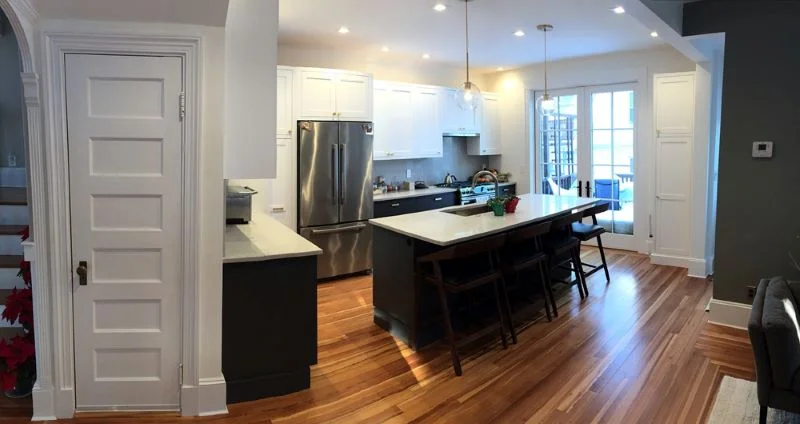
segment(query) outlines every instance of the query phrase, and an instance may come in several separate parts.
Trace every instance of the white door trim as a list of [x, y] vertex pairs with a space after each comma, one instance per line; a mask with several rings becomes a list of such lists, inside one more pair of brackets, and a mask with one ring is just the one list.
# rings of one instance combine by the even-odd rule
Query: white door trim
[[51, 297], [53, 301], [53, 309], [37, 316], [38, 320], [46, 320], [53, 323], [53, 380], [55, 387], [56, 417], [61, 418], [73, 417], [75, 409], [73, 319], [68, 172], [68, 159], [64, 86], [64, 57], [68, 53], [146, 55], [176, 56], [184, 59], [183, 77], [187, 103], [183, 134], [183, 202], [184, 206], [182, 236], [183, 249], [182, 270], [182, 359], [184, 374], [181, 401], [183, 415], [197, 415], [201, 413], [196, 396], [200, 384], [198, 371], [200, 344], [196, 316], [199, 305], [198, 287], [199, 245], [200, 176], [199, 163], [201, 124], [202, 37], [158, 34], [111, 34], [56, 32], [44, 32], [46, 128], [49, 141], [46, 146], [47, 169], [42, 165], [30, 172], [47, 174], [47, 191], [42, 196], [49, 207], [50, 246], [52, 254], [50, 258], [38, 257], [43, 261], [49, 260]]

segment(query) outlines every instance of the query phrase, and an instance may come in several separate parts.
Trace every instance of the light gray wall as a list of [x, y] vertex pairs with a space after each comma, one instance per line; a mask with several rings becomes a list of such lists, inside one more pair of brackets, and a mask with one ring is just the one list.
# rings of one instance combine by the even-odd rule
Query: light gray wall
[[6, 17], [0, 12], [0, 57], [0, 167], [9, 167], [8, 158], [10, 154], [16, 155], [16, 167], [25, 167], [23, 107], [21, 76], [18, 44], [12, 28]]
[[[732, 1], [721, 2], [699, 2], [688, 4], [684, 9], [684, 35], [725, 32], [725, 48], [719, 154], [718, 195], [715, 252], [714, 298], [734, 302], [749, 303], [746, 286], [756, 285], [759, 279], [780, 275], [793, 279], [800, 279], [800, 272], [791, 265], [789, 253], [800, 259], [800, 135], [800, 124], [797, 117], [799, 92], [800, 58], [797, 53], [797, 41], [800, 37], [800, 28], [796, 25], [800, 10], [800, 3], [781, 1]], [[752, 142], [762, 140], [774, 141], [774, 157], [770, 159], [755, 159], [751, 157]]]
[[406, 180], [406, 170], [411, 169], [412, 175], [410, 180], [415, 181], [422, 180], [429, 184], [437, 184], [442, 182], [447, 173], [455, 175], [459, 181], [464, 181], [471, 177], [474, 173], [481, 169], [483, 164], [489, 165], [489, 156], [468, 156], [466, 152], [466, 139], [458, 137], [444, 137], [443, 150], [443, 158], [438, 158], [384, 161], [374, 161], [373, 166], [373, 178], [379, 176], [385, 177], [387, 183]]

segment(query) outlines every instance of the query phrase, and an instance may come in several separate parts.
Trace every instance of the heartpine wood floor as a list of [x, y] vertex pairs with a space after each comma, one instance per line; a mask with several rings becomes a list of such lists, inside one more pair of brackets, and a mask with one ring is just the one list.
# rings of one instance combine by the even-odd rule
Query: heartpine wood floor
[[[560, 300], [560, 316], [550, 324], [542, 317], [520, 332], [519, 343], [504, 351], [497, 345], [473, 351], [464, 356], [464, 377], [454, 377], [447, 349], [439, 343], [416, 354], [372, 323], [371, 280], [368, 275], [319, 286], [319, 363], [312, 371], [312, 389], [284, 397], [229, 406], [230, 416], [199, 419], [181, 419], [159, 414], [146, 416], [84, 415], [66, 422], [85, 423], [219, 422], [224, 423], [405, 423], [409, 422], [468, 423], [703, 423], [713, 403], [713, 397], [723, 374], [754, 380], [752, 358], [746, 332], [707, 324], [704, 309], [711, 295], [711, 282], [686, 277], [683, 269], [650, 265], [647, 256], [607, 250], [613, 282], [607, 286], [601, 272], [589, 278], [590, 297], [582, 303], [574, 290]], [[598, 262], [597, 250], [589, 248], [584, 251], [584, 262]], [[15, 411], [0, 400], [0, 418]], [[10, 422], [27, 422], [13, 417]]]

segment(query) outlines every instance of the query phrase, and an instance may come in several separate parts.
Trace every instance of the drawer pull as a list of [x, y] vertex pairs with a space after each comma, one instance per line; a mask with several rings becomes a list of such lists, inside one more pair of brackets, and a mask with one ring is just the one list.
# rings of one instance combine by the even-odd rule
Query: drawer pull
[[391, 207], [399, 207], [400, 205], [400, 203], [395, 203], [391, 204]]
[[272, 212], [285, 212], [285, 208], [283, 207], [273, 207], [272, 210]]
[[435, 200], [433, 201], [440, 201], [444, 199], [441, 197], [437, 197], [433, 199]]

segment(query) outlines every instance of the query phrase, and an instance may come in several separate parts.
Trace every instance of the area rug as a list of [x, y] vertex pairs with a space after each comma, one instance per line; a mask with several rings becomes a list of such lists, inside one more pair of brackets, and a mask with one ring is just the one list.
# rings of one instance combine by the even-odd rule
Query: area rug
[[[708, 420], [708, 424], [750, 424], [759, 422], [759, 405], [757, 395], [757, 386], [755, 382], [724, 376], [717, 394], [713, 408]], [[772, 424], [800, 424], [800, 415], [773, 409], [769, 409], [767, 423]]]

